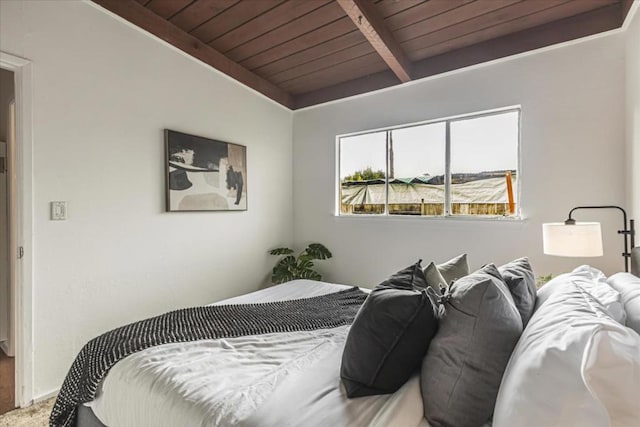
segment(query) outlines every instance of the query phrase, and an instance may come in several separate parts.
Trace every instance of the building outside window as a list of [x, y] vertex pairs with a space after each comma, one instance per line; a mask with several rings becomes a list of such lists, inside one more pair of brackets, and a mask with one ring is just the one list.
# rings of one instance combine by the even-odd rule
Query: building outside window
[[520, 108], [514, 107], [495, 111], [468, 115], [355, 134], [338, 136], [339, 187], [338, 215], [404, 215], [434, 217], [468, 216], [481, 217], [518, 217]]

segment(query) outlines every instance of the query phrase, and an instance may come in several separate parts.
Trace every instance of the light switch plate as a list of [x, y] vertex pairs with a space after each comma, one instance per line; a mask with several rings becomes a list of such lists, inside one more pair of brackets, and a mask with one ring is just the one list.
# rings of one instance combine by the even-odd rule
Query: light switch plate
[[51, 204], [51, 220], [66, 220], [68, 213], [68, 205], [66, 201], [52, 201]]

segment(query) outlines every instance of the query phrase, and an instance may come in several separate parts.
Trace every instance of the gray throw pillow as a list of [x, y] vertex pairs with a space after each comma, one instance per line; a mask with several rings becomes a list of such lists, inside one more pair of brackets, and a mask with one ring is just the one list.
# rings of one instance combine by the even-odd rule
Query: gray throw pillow
[[343, 354], [340, 374], [348, 397], [352, 398], [361, 396], [394, 393], [419, 369], [430, 342], [437, 329], [437, 320], [436, 305], [427, 293], [425, 279], [419, 262], [398, 272], [376, 287], [370, 294], [356, 316], [348, 334]]
[[442, 289], [446, 289], [448, 285], [447, 281], [442, 276], [434, 262], [431, 262], [425, 267], [424, 272], [427, 284], [437, 291], [438, 294], [441, 294]]
[[475, 272], [454, 282], [442, 300], [445, 309], [439, 323], [439, 328], [422, 363], [421, 378], [421, 388], [426, 418], [432, 427], [479, 427], [491, 419], [503, 373], [523, 329], [522, 320], [509, 291], [495, 265], [490, 264]]
[[469, 274], [470, 272], [468, 263], [467, 258], [467, 254], [462, 254], [444, 263], [437, 265], [439, 271], [447, 283], [448, 286], [451, 282], [459, 279]]
[[531, 266], [527, 258], [523, 257], [515, 260], [498, 268], [498, 269], [510, 291], [515, 303], [516, 307], [520, 313], [524, 328], [526, 326], [534, 311], [537, 292], [535, 275]]
[[462, 254], [454, 258], [441, 264], [436, 265], [432, 261], [424, 270], [425, 276], [427, 280], [427, 284], [439, 292], [443, 284], [446, 289], [451, 283], [451, 282], [459, 279], [469, 274], [469, 267], [467, 259], [467, 254]]

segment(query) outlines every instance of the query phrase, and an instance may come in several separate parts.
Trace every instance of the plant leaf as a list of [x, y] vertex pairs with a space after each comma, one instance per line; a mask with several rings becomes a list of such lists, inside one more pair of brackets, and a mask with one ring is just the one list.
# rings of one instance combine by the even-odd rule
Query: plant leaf
[[272, 283], [277, 284], [278, 284], [290, 281], [294, 279], [295, 278], [289, 274], [291, 273], [286, 272], [282, 274], [272, 274]]
[[275, 284], [281, 283], [297, 279], [321, 280], [322, 276], [317, 272], [313, 270], [314, 264], [313, 260], [321, 260], [331, 258], [332, 254], [325, 246], [319, 243], [311, 243], [305, 250], [301, 252], [297, 258], [293, 255], [294, 251], [289, 248], [274, 248], [268, 252], [273, 255], [286, 255], [278, 261], [272, 270], [271, 281]]
[[331, 258], [332, 256], [331, 252], [323, 245], [319, 243], [312, 243], [305, 250], [308, 255], [312, 257], [312, 259], [316, 259], [321, 260]]
[[307, 270], [311, 269], [314, 265], [314, 263], [309, 259], [304, 259], [306, 260], [302, 260], [299, 262], [299, 266], [301, 270]]
[[299, 256], [298, 258], [300, 262], [303, 262], [308, 261], [314, 259], [314, 258], [305, 251], [303, 251]]
[[272, 282], [277, 284], [292, 280], [295, 278], [294, 275], [295, 268], [297, 267], [297, 263], [295, 257], [291, 255], [288, 255], [280, 260], [274, 267], [272, 271]]
[[269, 251], [269, 254], [274, 255], [288, 255], [293, 253], [294, 252], [292, 249], [283, 247], [281, 248], [276, 248]]
[[279, 266], [285, 269], [289, 269], [293, 266], [297, 266], [297, 261], [293, 255], [287, 255], [279, 261], [276, 265], [277, 268]]
[[306, 279], [320, 281], [322, 277], [321, 276], [320, 274], [315, 271], [311, 270], [305, 270], [300, 272], [299, 278], [302, 279]]

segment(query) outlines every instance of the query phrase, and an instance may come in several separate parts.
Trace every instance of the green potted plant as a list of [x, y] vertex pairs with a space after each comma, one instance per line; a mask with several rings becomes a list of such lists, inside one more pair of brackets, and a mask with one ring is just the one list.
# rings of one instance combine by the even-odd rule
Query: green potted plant
[[545, 285], [548, 282], [553, 278], [553, 274], [549, 274], [547, 275], [539, 276], [537, 280], [537, 281], [536, 285], [538, 289]]
[[319, 243], [311, 243], [296, 257], [293, 250], [285, 247], [273, 249], [268, 252], [272, 255], [285, 255], [276, 264], [273, 269], [271, 279], [272, 283], [277, 284], [297, 279], [322, 280], [321, 275], [313, 269], [314, 265], [314, 260], [322, 260], [331, 258], [332, 254], [325, 246]]

